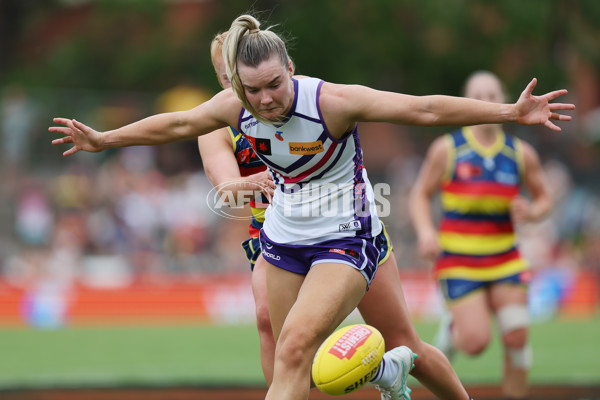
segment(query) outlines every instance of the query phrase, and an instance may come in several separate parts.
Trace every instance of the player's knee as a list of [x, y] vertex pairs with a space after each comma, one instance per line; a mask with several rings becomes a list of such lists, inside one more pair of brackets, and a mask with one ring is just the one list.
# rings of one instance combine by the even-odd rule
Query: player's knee
[[272, 333], [272, 328], [270, 319], [268, 309], [266, 305], [261, 307], [257, 305], [256, 312], [256, 322], [259, 333]]
[[460, 332], [459, 339], [459, 348], [464, 352], [469, 355], [474, 356], [481, 354], [488, 346], [491, 340], [491, 333], [487, 327], [480, 327], [480, 329], [472, 329]]
[[520, 348], [524, 347], [527, 343], [528, 337], [528, 329], [524, 327], [522, 328], [518, 328], [511, 331], [507, 332], [502, 335], [502, 339], [503, 343], [506, 348]]
[[312, 361], [312, 357], [315, 353], [308, 351], [314, 347], [316, 353], [317, 345], [315, 345], [316, 339], [312, 340], [310, 334], [301, 328], [291, 329], [282, 332], [278, 340], [275, 355], [277, 360], [285, 365], [287, 369], [292, 369], [300, 367], [306, 363]]
[[472, 341], [466, 342], [463, 346], [462, 350], [467, 354], [471, 356], [476, 356], [482, 353], [487, 347], [490, 341], [486, 341], [482, 340], [480, 341]]

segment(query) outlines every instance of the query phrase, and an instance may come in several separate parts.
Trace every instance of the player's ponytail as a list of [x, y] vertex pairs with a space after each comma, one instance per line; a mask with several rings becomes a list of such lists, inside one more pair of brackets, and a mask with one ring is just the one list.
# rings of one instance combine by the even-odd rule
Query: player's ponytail
[[276, 53], [282, 64], [287, 67], [289, 58], [284, 42], [278, 35], [269, 30], [260, 30], [260, 24], [258, 20], [249, 15], [243, 15], [235, 19], [230, 28], [223, 44], [222, 52], [226, 67], [227, 74], [232, 84], [232, 88], [238, 98], [244, 107], [257, 119], [262, 122], [268, 123], [272, 122], [261, 117], [251, 105], [247, 99], [238, 72], [237, 67], [238, 63], [253, 67], [257, 67], [260, 63], [269, 59], [274, 54]]

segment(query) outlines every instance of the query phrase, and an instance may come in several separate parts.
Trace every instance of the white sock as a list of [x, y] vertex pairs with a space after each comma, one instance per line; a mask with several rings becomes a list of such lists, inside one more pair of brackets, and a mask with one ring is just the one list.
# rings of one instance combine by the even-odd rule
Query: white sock
[[378, 370], [376, 374], [370, 381], [372, 383], [376, 383], [383, 387], [387, 387], [391, 386], [398, 375], [399, 371], [399, 366], [392, 360], [391, 360], [386, 352], [384, 354]]

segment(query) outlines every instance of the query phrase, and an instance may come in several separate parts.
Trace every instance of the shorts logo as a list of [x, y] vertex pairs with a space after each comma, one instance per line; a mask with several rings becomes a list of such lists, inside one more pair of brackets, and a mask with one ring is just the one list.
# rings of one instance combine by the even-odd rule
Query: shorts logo
[[274, 246], [270, 243], [269, 242], [265, 242], [265, 247], [268, 249], [272, 249], [273, 247]]
[[344, 255], [348, 255], [356, 259], [359, 259], [359, 256], [357, 252], [353, 250], [347, 249], [333, 249], [333, 248], [329, 250], [329, 252]]
[[305, 155], [315, 154], [323, 152], [324, 150], [323, 144], [321, 140], [313, 142], [289, 142], [289, 148], [290, 154]]
[[356, 220], [341, 224], [339, 226], [339, 232], [353, 231], [357, 231], [361, 229], [362, 225], [360, 221], [359, 220]]
[[268, 252], [267, 251], [263, 249], [262, 252], [263, 256], [267, 258], [270, 258], [276, 261], [280, 260], [282, 258], [278, 255], [276, 255], [272, 253]]

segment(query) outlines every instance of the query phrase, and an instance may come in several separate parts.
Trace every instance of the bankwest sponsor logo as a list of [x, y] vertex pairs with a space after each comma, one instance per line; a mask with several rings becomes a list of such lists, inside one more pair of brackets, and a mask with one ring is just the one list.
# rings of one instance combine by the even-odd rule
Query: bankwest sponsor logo
[[289, 145], [290, 154], [304, 155], [311, 154], [316, 154], [324, 151], [323, 142], [319, 140], [314, 142], [290, 142]]
[[359, 347], [363, 345], [373, 332], [363, 325], [357, 325], [346, 332], [332, 347], [329, 351], [329, 353], [339, 358], [340, 360], [345, 358], [349, 360], [356, 352]]

